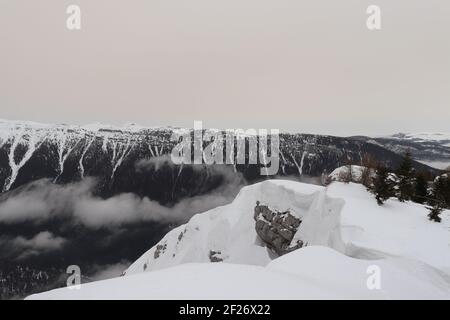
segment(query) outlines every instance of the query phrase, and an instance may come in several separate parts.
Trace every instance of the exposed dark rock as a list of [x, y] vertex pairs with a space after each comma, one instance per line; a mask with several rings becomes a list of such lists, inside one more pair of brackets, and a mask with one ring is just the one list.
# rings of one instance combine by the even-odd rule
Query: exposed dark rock
[[166, 242], [165, 244], [160, 244], [156, 246], [156, 249], [154, 253], [154, 259], [160, 258], [159, 257], [160, 255], [164, 253], [167, 247], [167, 246]]
[[213, 262], [222, 262], [223, 260], [224, 259], [220, 256], [222, 255], [221, 251], [218, 251], [210, 250], [209, 257], [210, 261]]
[[270, 249], [280, 256], [287, 253], [302, 247], [304, 243], [300, 240], [296, 240], [293, 244], [293, 239], [301, 223], [301, 220], [293, 215], [289, 211], [279, 212], [275, 210], [271, 210], [267, 205], [260, 205], [260, 201], [257, 201], [254, 211], [254, 220], [256, 221], [255, 228], [258, 235], [267, 246]]
[[185, 235], [187, 231], [186, 227], [181, 233], [180, 231], [180, 235], [179, 233], [177, 244], [181, 241], [184, 235]]

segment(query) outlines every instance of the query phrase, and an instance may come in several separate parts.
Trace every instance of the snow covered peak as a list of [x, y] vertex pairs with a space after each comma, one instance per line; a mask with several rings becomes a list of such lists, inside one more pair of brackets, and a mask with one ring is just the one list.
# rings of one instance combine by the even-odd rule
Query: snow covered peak
[[302, 221], [295, 237], [308, 245], [318, 245], [330, 247], [346, 255], [357, 258], [382, 258], [398, 256], [420, 261], [450, 274], [450, 252], [448, 248], [450, 241], [450, 211], [444, 211], [442, 224], [433, 223], [427, 220], [428, 211], [424, 206], [412, 203], [401, 203], [396, 200], [390, 200], [381, 208], [362, 185], [352, 183], [346, 184], [335, 182], [325, 187], [284, 180], [269, 180], [243, 188], [232, 203], [194, 216], [188, 223], [169, 232], [159, 243], [144, 254], [125, 271], [127, 275], [164, 268], [190, 262], [211, 262], [211, 253], [218, 253], [222, 262], [258, 265], [264, 266], [276, 256], [262, 243], [255, 230], [254, 211], [257, 200], [281, 212], [289, 210], [295, 212]]
[[[234, 201], [229, 205], [216, 208], [204, 213], [195, 215], [187, 224], [172, 230], [161, 241], [142, 256], [127, 269], [126, 275], [160, 269], [179, 264], [191, 262], [211, 262], [212, 255], [224, 262], [257, 265], [265, 265], [272, 260], [273, 254], [258, 239], [255, 229], [255, 222], [253, 216], [254, 209], [257, 201], [261, 201], [280, 212], [288, 210], [294, 211], [302, 221], [299, 231], [302, 241], [311, 245], [318, 244], [327, 245], [333, 239], [331, 234], [339, 218], [339, 210], [343, 204], [342, 200], [333, 199], [327, 196], [323, 187], [298, 183], [291, 181], [269, 180], [242, 189]], [[317, 215], [321, 215], [323, 220], [315, 221]], [[301, 229], [304, 225], [306, 230]]]
[[[194, 216], [188, 223], [173, 230], [128, 268], [124, 277], [83, 285], [80, 290], [60, 289], [29, 297], [33, 299], [318, 299], [450, 299], [450, 232], [450, 211], [444, 211], [442, 224], [428, 221], [426, 209], [421, 205], [390, 200], [380, 207], [361, 185], [335, 182], [326, 188], [290, 181], [270, 180], [243, 188], [232, 203]], [[257, 236], [253, 216], [255, 201], [261, 201], [280, 210], [291, 209], [303, 220], [295, 236], [304, 240], [308, 245], [279, 257], [271, 252]], [[375, 268], [381, 272], [380, 290], [370, 290], [367, 284], [368, 274]]]

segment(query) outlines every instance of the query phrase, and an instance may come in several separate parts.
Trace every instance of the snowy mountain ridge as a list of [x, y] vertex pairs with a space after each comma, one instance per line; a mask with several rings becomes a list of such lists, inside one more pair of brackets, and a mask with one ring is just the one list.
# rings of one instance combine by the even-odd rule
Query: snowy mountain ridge
[[[113, 178], [117, 169], [121, 166], [126, 157], [135, 146], [142, 143], [145, 137], [152, 134], [170, 136], [172, 128], [161, 128], [157, 127], [147, 128], [133, 124], [129, 124], [122, 126], [115, 126], [96, 123], [82, 126], [62, 124], [51, 125], [27, 121], [18, 121], [0, 120], [0, 148], [8, 146], [7, 157], [10, 173], [4, 172], [5, 180], [2, 191], [7, 191], [12, 188], [20, 171], [31, 159], [40, 148], [45, 144], [50, 148], [54, 148], [57, 161], [54, 176], [55, 182], [64, 172], [65, 164], [69, 157], [77, 156], [79, 175], [82, 179], [85, 174], [85, 157], [88, 151], [92, 151], [94, 142], [101, 147], [99, 151], [109, 154], [111, 168], [110, 177]], [[163, 138], [158, 145], [149, 145], [148, 150], [151, 155], [156, 157], [168, 152], [168, 140]]]
[[419, 142], [438, 142], [442, 143], [447, 146], [450, 147], [450, 132], [446, 133], [421, 132], [417, 133], [399, 133], [387, 136], [382, 136], [379, 138], [393, 138], [401, 140], [409, 140]]
[[[101, 124], [94, 124], [82, 126], [60, 124], [56, 125], [42, 124], [33, 122], [0, 120], [0, 191], [8, 191], [37, 179], [48, 178], [56, 182], [73, 182], [88, 176], [99, 177], [103, 182], [103, 193], [108, 195], [135, 189], [144, 190], [151, 190], [146, 181], [141, 181], [143, 177], [136, 177], [136, 162], [169, 155], [176, 143], [170, 139], [173, 131], [180, 128], [160, 127], [147, 128], [132, 124], [120, 127]], [[401, 156], [380, 146], [355, 139], [327, 136], [300, 134], [280, 134], [280, 163], [279, 174], [285, 176], [293, 175], [300, 176], [319, 176], [325, 171], [329, 172], [349, 161], [356, 163], [360, 162], [365, 154], [369, 154], [390, 166], [396, 167], [401, 162]], [[258, 166], [245, 165], [232, 168], [235, 172], [240, 171], [248, 181], [256, 181], [259, 177]], [[180, 179], [166, 177], [167, 191], [176, 189]], [[167, 172], [172, 176], [184, 175], [185, 167], [180, 168], [172, 166], [173, 172]], [[437, 173], [437, 170], [415, 162], [417, 169]], [[169, 201], [177, 200], [168, 198], [156, 200]], [[139, 182], [128, 181], [131, 177]], [[183, 189], [178, 194], [185, 196]], [[144, 194], [153, 198], [154, 194]]]
[[111, 132], [116, 131], [133, 133], [145, 130], [159, 130], [167, 128], [168, 129], [177, 129], [169, 126], [165, 127], [151, 126], [146, 127], [135, 123], [126, 123], [122, 125], [114, 125], [97, 122], [91, 123], [84, 125], [77, 125], [61, 123], [59, 124], [50, 124], [31, 121], [15, 120], [0, 119], [0, 132], [2, 135], [6, 134], [10, 131], [18, 129], [39, 130], [49, 130], [49, 129], [66, 131], [70, 130], [74, 131], [78, 130], [82, 130], [90, 132], [96, 132], [100, 131]]
[[[170, 130], [181, 129], [180, 127], [164, 126], [144, 126], [134, 123], [126, 123], [122, 125], [114, 125], [98, 122], [91, 123], [84, 125], [76, 125], [63, 123], [57, 124], [52, 124], [23, 120], [16, 120], [0, 119], [0, 141], [5, 139], [16, 130], [27, 130], [31, 131], [48, 130], [52, 129], [58, 131], [83, 131], [95, 133], [96, 132], [122, 132], [135, 133], [150, 130], [161, 130], [165, 129]], [[428, 132], [406, 133], [402, 132], [390, 135], [384, 135], [373, 137], [376, 138], [392, 138], [402, 140], [420, 141], [424, 142], [428, 141], [443, 142], [450, 146], [450, 132], [446, 133], [442, 132]]]

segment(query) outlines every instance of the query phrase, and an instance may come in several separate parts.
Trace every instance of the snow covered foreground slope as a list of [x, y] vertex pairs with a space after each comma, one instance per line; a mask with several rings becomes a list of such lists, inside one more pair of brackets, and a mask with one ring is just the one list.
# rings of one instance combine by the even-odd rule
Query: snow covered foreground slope
[[[33, 299], [251, 299], [301, 299], [305, 298], [370, 299], [428, 298], [450, 299], [450, 214], [447, 210], [443, 215], [443, 222], [439, 224], [427, 220], [427, 210], [422, 206], [410, 203], [402, 203], [392, 200], [380, 208], [361, 185], [334, 183], [326, 188], [289, 181], [271, 180], [243, 188], [233, 203], [195, 216], [188, 223], [173, 230], [128, 268], [124, 277], [83, 285], [80, 290], [60, 289], [29, 297]], [[303, 221], [294, 238], [301, 239], [307, 246], [277, 258], [263, 246], [256, 233], [253, 212], [257, 200], [279, 211], [289, 210]], [[381, 290], [369, 290], [366, 284], [374, 267], [380, 271]], [[211, 263], [211, 254], [226, 263]]]
[[[266, 267], [223, 263], [190, 263], [171, 268], [91, 283], [82, 286], [79, 290], [64, 288], [37, 295], [32, 295], [30, 299], [205, 299], [365, 299], [415, 299], [419, 298], [436, 299], [448, 299], [448, 283], [432, 269], [425, 265], [400, 261], [396, 263], [386, 260], [371, 261], [354, 259], [341, 254], [327, 247], [311, 246], [290, 253], [272, 261]], [[369, 290], [367, 286], [368, 268], [375, 263], [382, 271], [382, 290]]]

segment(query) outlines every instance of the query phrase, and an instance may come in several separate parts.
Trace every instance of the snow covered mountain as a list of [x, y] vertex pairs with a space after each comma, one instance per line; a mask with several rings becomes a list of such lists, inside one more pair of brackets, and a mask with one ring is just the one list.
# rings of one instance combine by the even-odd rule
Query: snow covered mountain
[[418, 142], [438, 142], [443, 145], [449, 147], [450, 147], [450, 133], [430, 133], [423, 132], [421, 133], [398, 133], [391, 136], [389, 137], [402, 140], [408, 140]]
[[[189, 166], [174, 166], [164, 160], [176, 144], [170, 140], [174, 128], [147, 128], [132, 124], [121, 127], [97, 124], [83, 126], [63, 125], [51, 125], [28, 122], [0, 120], [0, 189], [4, 192], [11, 190], [38, 179], [46, 178], [58, 183], [74, 182], [88, 176], [98, 177], [98, 194], [105, 197], [125, 192], [132, 192], [140, 196], [147, 196], [162, 203], [172, 203], [182, 198], [204, 193], [220, 185], [221, 181], [205, 170], [194, 170]], [[365, 142], [357, 139], [305, 134], [281, 134], [280, 139], [280, 169], [278, 174], [282, 176], [320, 176], [324, 171], [329, 172], [348, 162], [359, 163], [366, 153], [391, 166], [397, 166], [401, 159], [400, 155], [376, 144]], [[261, 179], [258, 165], [247, 165], [232, 166], [232, 171], [242, 174], [247, 181], [254, 182]], [[438, 173], [438, 171], [419, 163], [414, 163], [417, 169]]]
[[[157, 242], [170, 230], [189, 219], [192, 214], [230, 203], [242, 186], [261, 181], [258, 165], [199, 166], [173, 165], [168, 156], [175, 144], [171, 139], [174, 127], [148, 128], [132, 124], [119, 127], [100, 124], [82, 126], [42, 124], [33, 122], [0, 120], [0, 208], [0, 233], [4, 239], [0, 242], [0, 265], [23, 263], [52, 274], [52, 267], [66, 268], [66, 262], [76, 255], [86, 277], [94, 277], [99, 266], [128, 264]], [[401, 155], [377, 144], [359, 139], [316, 135], [282, 133], [280, 137], [280, 165], [278, 176], [272, 178], [287, 177], [291, 179], [318, 182], [318, 176], [344, 164], [359, 163], [366, 153], [394, 168], [401, 162]], [[267, 245], [279, 252], [289, 252], [312, 241], [307, 239], [294, 237], [297, 227], [281, 228], [289, 221], [298, 223], [302, 215], [292, 211], [276, 219], [272, 214], [286, 209], [268, 206], [261, 198], [260, 212], [256, 222], [250, 219], [252, 226], [258, 225], [258, 234], [266, 240], [276, 237], [274, 242]], [[201, 256], [210, 261], [240, 261], [251, 263], [274, 258], [269, 253], [260, 253], [259, 246], [252, 249], [243, 261], [241, 256], [216, 248], [205, 248]], [[50, 240], [59, 241], [60, 245], [51, 250], [44, 248], [37, 254], [28, 248], [40, 234], [51, 235]], [[167, 266], [166, 263], [193, 259], [178, 255], [164, 263], [166, 256], [160, 253], [170, 249], [160, 243], [159, 263], [146, 264], [149, 270]], [[47, 288], [42, 286], [30, 288], [25, 280], [20, 284], [22, 296]], [[441, 172], [415, 161], [415, 168], [437, 174]], [[114, 244], [104, 243], [104, 237], [114, 238]], [[10, 298], [17, 291], [9, 290], [5, 296]], [[189, 237], [189, 231], [180, 236], [180, 231], [175, 237]], [[7, 268], [2, 267], [0, 273], [8, 274]], [[114, 228], [121, 228], [122, 232], [116, 233]]]
[[400, 133], [392, 135], [373, 138], [365, 137], [362, 138], [364, 141], [382, 146], [394, 152], [401, 154], [408, 150], [410, 151], [415, 159], [425, 164], [438, 169], [447, 169], [450, 165], [450, 133]]
[[[284, 180], [269, 180], [243, 188], [232, 203], [194, 216], [188, 223], [172, 230], [156, 245], [146, 252], [126, 270], [123, 277], [84, 285], [79, 290], [59, 289], [31, 296], [30, 299], [314, 299], [450, 299], [450, 211], [444, 211], [442, 224], [428, 221], [426, 207], [413, 203], [401, 203], [396, 200], [389, 200], [382, 206], [378, 206], [371, 195], [361, 185], [335, 182], [327, 187], [322, 187]], [[270, 248], [270, 241], [277, 241], [295, 223], [295, 233], [289, 237], [289, 241], [302, 244], [301, 248], [279, 256]], [[274, 215], [264, 232], [273, 235], [264, 240], [260, 237], [262, 229], [255, 227], [262, 218], [260, 213], [265, 210], [264, 218]], [[293, 217], [290, 225], [285, 225], [287, 216]], [[275, 230], [276, 219], [283, 228]]]

